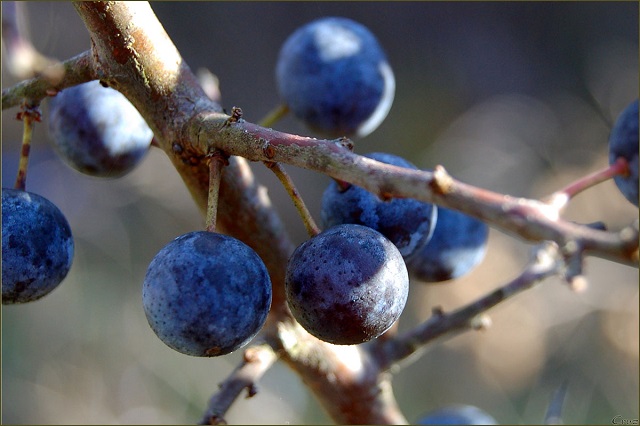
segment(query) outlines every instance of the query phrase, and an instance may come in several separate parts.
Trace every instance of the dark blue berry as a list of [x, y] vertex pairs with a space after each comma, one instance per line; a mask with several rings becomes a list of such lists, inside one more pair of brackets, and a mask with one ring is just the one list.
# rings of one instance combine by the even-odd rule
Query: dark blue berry
[[394, 74], [383, 51], [374, 35], [364, 26], [347, 18], [325, 17], [311, 22], [298, 29], [286, 40], [281, 49], [277, 63], [276, 72], [277, 88], [282, 100], [292, 111], [294, 115], [308, 125], [310, 129], [326, 137], [355, 136], [363, 137], [375, 130], [387, 115], [393, 101], [395, 90]]
[[153, 134], [149, 127], [134, 106], [119, 92], [112, 88], [104, 87], [96, 80], [65, 89], [50, 100], [49, 113], [49, 131], [50, 137], [57, 152], [66, 163], [76, 170], [92, 176], [113, 178], [122, 176], [129, 172], [142, 160], [149, 149]]
[[407, 263], [407, 267], [411, 276], [426, 282], [439, 282], [454, 279], [466, 274], [482, 261], [485, 255], [489, 231], [489, 227], [484, 222], [454, 210], [438, 207], [438, 218], [432, 237], [428, 243], [417, 252]]
[[638, 164], [639, 140], [639, 107], [638, 98], [625, 108], [619, 116], [610, 134], [609, 143], [609, 161], [612, 165], [620, 156], [628, 160], [629, 170], [628, 176], [616, 176], [614, 180], [618, 188], [627, 200], [636, 206], [639, 206], [639, 196], [638, 187], [639, 183]]
[[[408, 198], [396, 198], [389, 200], [385, 200], [359, 186], [351, 185], [345, 190], [332, 180], [323, 194], [321, 208], [321, 216], [322, 224], [326, 228], [340, 224], [352, 223], [366, 226], [378, 231], [395, 244], [403, 257], [407, 259], [428, 242], [433, 232], [437, 219], [437, 209], [435, 205]], [[414, 165], [400, 157], [384, 153], [372, 153], [365, 156], [385, 163], [407, 168], [416, 169]]]
[[253, 249], [233, 237], [205, 231], [197, 231], [182, 235], [169, 243], [154, 257], [146, 273], [142, 292], [144, 310], [151, 328], [164, 343], [179, 352], [195, 356], [217, 356], [229, 353], [247, 344], [259, 331], [265, 323], [271, 304], [272, 292], [270, 279], [265, 265]]
[[71, 266], [74, 252], [74, 244], [69, 224], [60, 210], [51, 202], [42, 196], [21, 190], [2, 188], [2, 304], [24, 303], [37, 300], [49, 293], [59, 285], [66, 276]]
[[391, 327], [403, 311], [408, 295], [408, 274], [402, 257], [395, 246], [377, 231], [360, 225], [339, 225], [324, 231], [303, 243], [295, 250], [288, 262], [285, 281], [288, 304], [296, 320], [311, 334], [329, 343], [351, 345], [368, 341], [379, 336]]
[[489, 414], [477, 407], [469, 405], [463, 405], [453, 405], [432, 411], [421, 418], [417, 423], [420, 425], [495, 425], [499, 423]]

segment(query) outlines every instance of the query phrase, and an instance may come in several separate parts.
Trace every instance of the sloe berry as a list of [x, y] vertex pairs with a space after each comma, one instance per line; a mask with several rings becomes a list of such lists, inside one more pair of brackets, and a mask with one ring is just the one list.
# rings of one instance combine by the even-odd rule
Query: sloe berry
[[[321, 221], [325, 228], [340, 224], [352, 223], [367, 226], [378, 231], [395, 244], [403, 257], [407, 259], [428, 242], [432, 234], [437, 221], [437, 209], [435, 205], [408, 198], [396, 198], [389, 200], [385, 200], [357, 185], [351, 185], [344, 191], [335, 181], [331, 181], [323, 194], [321, 206]], [[384, 163], [407, 168], [416, 169], [414, 165], [402, 158], [391, 154], [383, 153], [372, 153], [365, 156]]]
[[311, 22], [296, 30], [284, 43], [280, 51], [276, 68], [277, 90], [283, 102], [290, 108], [294, 115], [314, 131], [326, 137], [353, 136], [364, 137], [376, 129], [386, 117], [391, 107], [395, 92], [394, 74], [380, 45], [375, 37], [365, 26], [347, 18], [335, 17], [325, 17]]
[[609, 161], [611, 165], [620, 157], [625, 158], [628, 162], [630, 175], [624, 176], [615, 176], [614, 180], [618, 188], [627, 200], [636, 206], [639, 206], [639, 194], [638, 187], [639, 183], [638, 164], [639, 138], [639, 107], [638, 98], [624, 109], [617, 119], [615, 124], [610, 134], [609, 143]]
[[495, 418], [494, 418], [483, 410], [475, 406], [459, 404], [456, 404], [432, 411], [428, 413], [419, 420], [416, 424], [423, 425], [494, 425], [498, 424]]
[[2, 188], [2, 304], [24, 303], [37, 300], [51, 292], [63, 281], [71, 267], [74, 251], [74, 244], [70, 227], [62, 212], [49, 200], [37, 194], [15, 189]]
[[408, 295], [408, 274], [403, 259], [396, 247], [380, 233], [370, 228], [359, 225], [348, 224], [336, 226], [324, 231], [301, 244], [293, 253], [288, 262], [285, 281], [288, 304], [296, 320], [311, 334], [329, 343], [344, 345], [358, 344], [376, 338], [390, 328], [403, 311]]
[[425, 282], [439, 282], [456, 278], [466, 274], [482, 261], [486, 251], [489, 229], [484, 222], [454, 210], [438, 207], [438, 218], [432, 237], [428, 243], [417, 252], [407, 263], [407, 267], [411, 276]]
[[226, 235], [203, 231], [194, 231], [176, 238], [159, 251], [150, 264], [144, 280], [142, 296], [144, 310], [151, 328], [164, 343], [179, 352], [194, 356], [217, 356], [227, 354], [247, 344], [259, 331], [265, 323], [271, 304], [272, 294], [271, 283], [266, 267], [255, 251], [237, 239]]
[[153, 133], [135, 107], [117, 90], [103, 86], [97, 80], [64, 89], [49, 101], [49, 135], [56, 151], [65, 162], [73, 168], [85, 174], [98, 177], [119, 177], [128, 173], [142, 160], [149, 149]]

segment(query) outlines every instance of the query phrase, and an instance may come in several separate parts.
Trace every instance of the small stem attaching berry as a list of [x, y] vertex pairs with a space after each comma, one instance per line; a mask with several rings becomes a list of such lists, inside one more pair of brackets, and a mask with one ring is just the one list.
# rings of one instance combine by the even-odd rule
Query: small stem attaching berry
[[287, 115], [289, 111], [289, 107], [285, 104], [281, 104], [276, 107], [265, 116], [259, 123], [260, 126], [265, 127], [271, 127], [282, 118]]
[[338, 187], [340, 192], [343, 192], [350, 188], [352, 184], [349, 183], [338, 179], [333, 178], [336, 183]]
[[25, 190], [28, 165], [34, 122], [41, 121], [41, 115], [37, 105], [33, 106], [24, 104], [22, 111], [17, 114], [17, 119], [22, 120], [24, 125], [23, 128], [23, 136], [18, 171], [15, 184], [15, 189]]
[[264, 162], [268, 169], [272, 171], [280, 181], [292, 200], [302, 219], [309, 236], [314, 236], [320, 233], [320, 229], [316, 224], [307, 207], [295, 186], [292, 179], [284, 169], [280, 163], [274, 162]]
[[217, 150], [208, 155], [209, 159], [209, 180], [208, 197], [206, 221], [206, 230], [209, 232], [215, 232], [216, 228], [217, 212], [220, 184], [223, 167], [228, 164], [228, 156]]
[[624, 157], [619, 157], [614, 163], [607, 167], [589, 174], [580, 178], [561, 189], [555, 192], [547, 198], [546, 202], [554, 207], [559, 211], [565, 208], [569, 201], [577, 195], [585, 190], [619, 175], [624, 176], [629, 173], [628, 162]]

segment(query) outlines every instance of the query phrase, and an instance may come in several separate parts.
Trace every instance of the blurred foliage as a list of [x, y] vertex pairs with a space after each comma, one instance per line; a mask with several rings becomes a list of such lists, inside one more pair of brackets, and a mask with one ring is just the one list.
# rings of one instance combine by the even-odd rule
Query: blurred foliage
[[[152, 6], [192, 70], [207, 68], [219, 77], [224, 107], [241, 106], [248, 120], [257, 121], [277, 104], [273, 69], [280, 44], [295, 28], [319, 16], [346, 16], [369, 26], [386, 50], [397, 77], [397, 94], [389, 116], [376, 132], [356, 143], [356, 152], [388, 151], [406, 157], [423, 169], [443, 164], [457, 179], [513, 195], [543, 197], [579, 176], [607, 165], [607, 137], [613, 119], [638, 93], [638, 2], [157, 2]], [[176, 353], [159, 341], [147, 325], [141, 305], [141, 286], [148, 262], [173, 237], [203, 227], [204, 222], [176, 172], [161, 152], [153, 150], [137, 170], [120, 180], [93, 180], [68, 169], [53, 153], [47, 134], [47, 103], [43, 103], [44, 122], [35, 129], [27, 188], [56, 202], [71, 223], [77, 250], [70, 275], [54, 293], [30, 305], [2, 307], [2, 422], [14, 424], [83, 424], [188, 423], [198, 421], [211, 393], [237, 363], [241, 353], [214, 359], [197, 359]], [[493, 327], [431, 344], [395, 372], [394, 392], [408, 419], [415, 421], [423, 412], [452, 403], [476, 404], [502, 423], [540, 423], [552, 393], [566, 378], [569, 387], [564, 414], [566, 423], [609, 423], [614, 416], [638, 419], [638, 270], [597, 259], [587, 259], [586, 270], [590, 285], [584, 293], [574, 294], [559, 280], [550, 280], [490, 311]], [[468, 276], [451, 283], [429, 286], [414, 282], [400, 326], [405, 329], [427, 318], [435, 305], [449, 310], [468, 302], [517, 275], [527, 258], [528, 245], [492, 228], [486, 260]], [[325, 423], [330, 422], [296, 375], [279, 363], [263, 377], [257, 397], [238, 400], [228, 415], [229, 423]], [[66, 59], [90, 47], [88, 34], [69, 3], [26, 2], [29, 35], [37, 49], [49, 56]], [[639, 214], [620, 194], [610, 181], [576, 197], [565, 216], [580, 222], [604, 221], [611, 229], [620, 229]], [[11, 109], [2, 113], [2, 186], [12, 186], [17, 168], [21, 127]], [[305, 239], [305, 231], [282, 187], [259, 163], [254, 168], [298, 243]], [[317, 215], [327, 177], [288, 167], [313, 214]], [[289, 116], [275, 127], [301, 135], [309, 132]], [[16, 82], [2, 67], [3, 88]]]

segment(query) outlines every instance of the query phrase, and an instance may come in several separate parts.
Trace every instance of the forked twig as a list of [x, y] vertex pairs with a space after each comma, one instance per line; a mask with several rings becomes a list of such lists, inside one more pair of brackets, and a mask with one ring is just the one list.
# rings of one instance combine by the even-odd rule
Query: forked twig
[[199, 424], [226, 424], [224, 418], [225, 414], [242, 391], [247, 388], [247, 398], [254, 396], [257, 392], [256, 383], [273, 364], [278, 358], [277, 353], [270, 344], [266, 343], [251, 346], [244, 351], [244, 356], [240, 365], [221, 383], [218, 391], [210, 398], [207, 409]]

